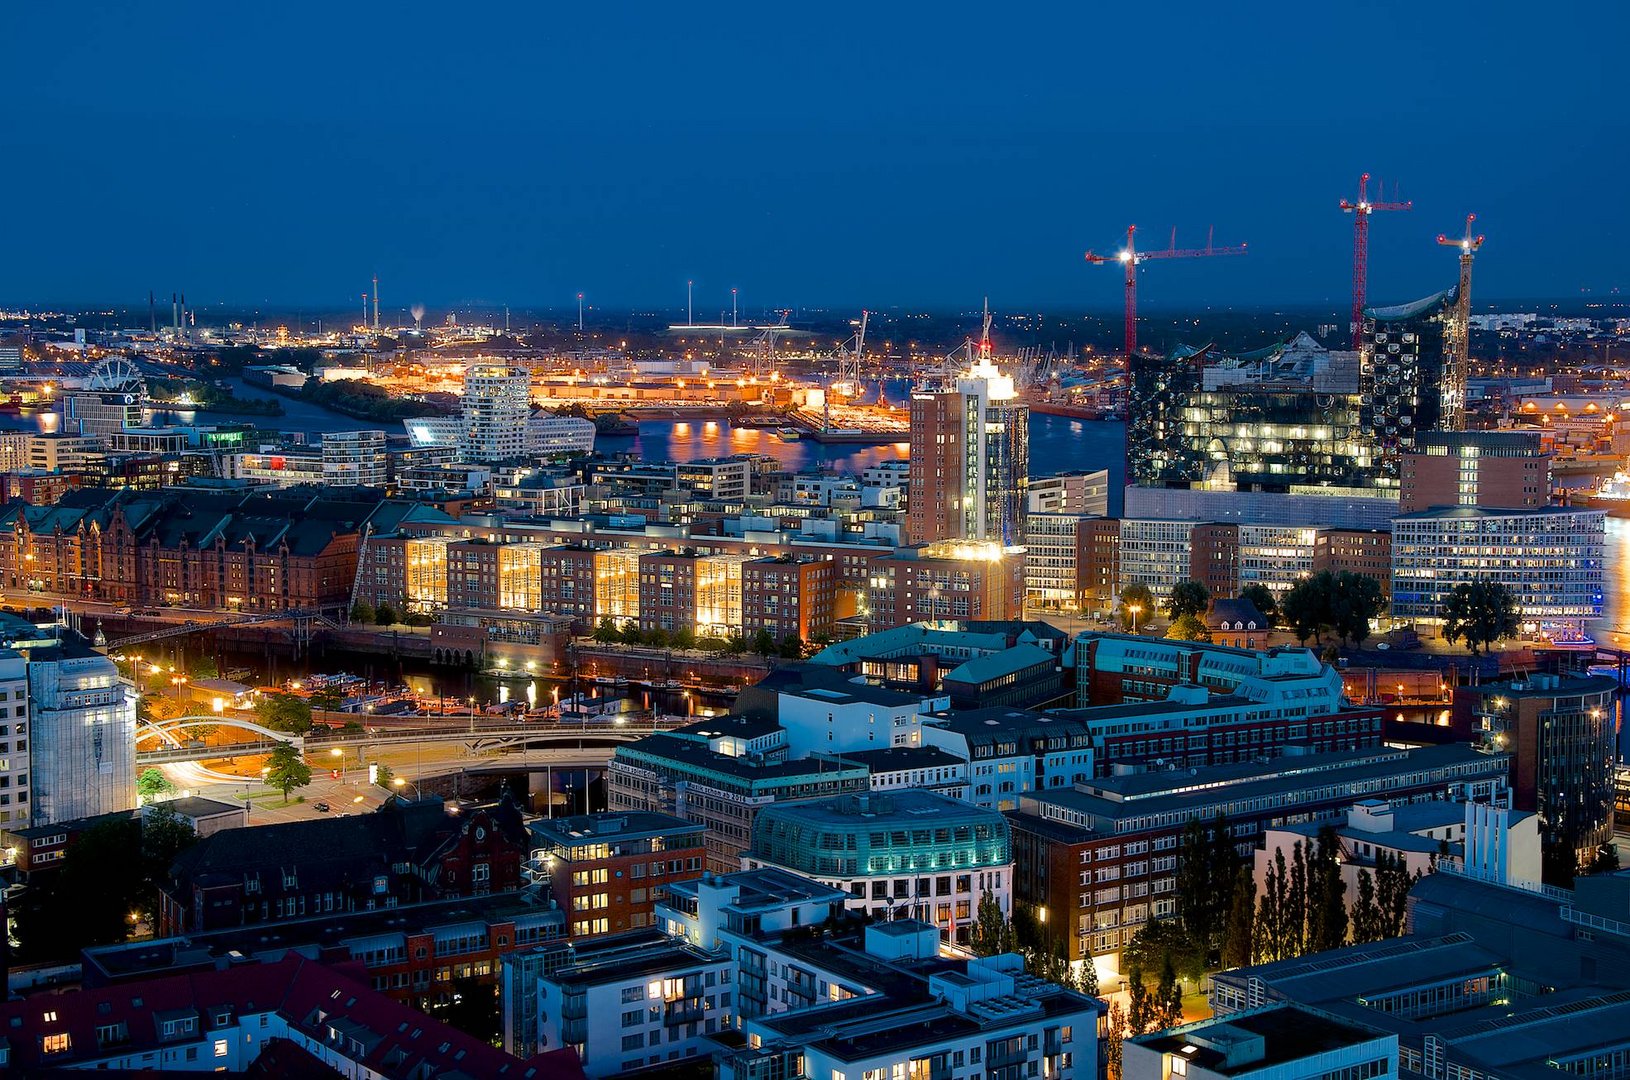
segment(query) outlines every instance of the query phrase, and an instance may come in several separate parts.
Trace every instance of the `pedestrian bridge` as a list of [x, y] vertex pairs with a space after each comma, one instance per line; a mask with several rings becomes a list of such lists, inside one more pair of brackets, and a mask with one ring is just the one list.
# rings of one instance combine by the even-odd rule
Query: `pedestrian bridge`
[[[149, 726], [138, 732], [138, 742], [155, 733], [168, 744], [160, 748], [137, 751], [138, 766], [222, 759], [268, 753], [279, 742], [289, 743], [314, 760], [334, 749], [360, 750], [429, 744], [462, 745], [470, 755], [538, 750], [608, 750], [641, 737], [668, 729], [647, 722], [639, 724], [598, 723], [575, 725], [537, 723], [502, 726], [483, 724], [469, 728], [454, 727], [394, 728], [371, 732], [347, 733], [320, 730], [303, 737], [271, 730], [249, 722], [209, 715], [181, 718]], [[258, 740], [209, 745], [185, 744], [174, 733], [181, 729], [216, 726], [242, 729], [261, 736]]]

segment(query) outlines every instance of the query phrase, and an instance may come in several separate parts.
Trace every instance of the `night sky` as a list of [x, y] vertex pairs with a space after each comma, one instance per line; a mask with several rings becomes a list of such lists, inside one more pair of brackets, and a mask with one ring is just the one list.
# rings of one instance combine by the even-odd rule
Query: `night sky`
[[728, 309], [733, 285], [747, 310], [769, 305], [964, 308], [1112, 310], [1121, 302], [1118, 269], [1084, 265], [1084, 250], [1114, 251], [1132, 221], [1152, 245], [1187, 244], [1250, 242], [1248, 257], [1155, 264], [1140, 285], [1144, 304], [1275, 305], [1347, 296], [1352, 222], [1335, 207], [1367, 169], [1416, 202], [1414, 212], [1374, 217], [1370, 295], [1379, 301], [1413, 298], [1453, 282], [1454, 254], [1432, 244], [1474, 210], [1489, 239], [1476, 265], [1480, 299], [1630, 291], [1630, 91], [1624, 63], [1630, 4], [1413, 3], [641, 4], [589, 1], [572, 4], [167, 4], [11, 5], [3, 18], [0, 307], [26, 301], [136, 303], [183, 288], [194, 303], [353, 305], [377, 269], [386, 309], [480, 303], [571, 308], [578, 289], [603, 308], [683, 309], [686, 279], [695, 279], [698, 319]]

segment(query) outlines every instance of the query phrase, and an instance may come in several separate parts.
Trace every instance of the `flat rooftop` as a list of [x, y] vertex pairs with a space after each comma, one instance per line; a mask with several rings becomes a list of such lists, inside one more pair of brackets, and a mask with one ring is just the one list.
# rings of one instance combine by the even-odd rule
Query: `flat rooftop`
[[[1222, 1075], [1256, 1072], [1387, 1037], [1382, 1032], [1348, 1023], [1315, 1011], [1291, 1005], [1278, 1005], [1176, 1028], [1170, 1032], [1138, 1037], [1131, 1041], [1161, 1054], [1176, 1054], [1210, 1072]], [[1238, 1049], [1260, 1040], [1261, 1053], [1242, 1052], [1232, 1060], [1224, 1048]]]

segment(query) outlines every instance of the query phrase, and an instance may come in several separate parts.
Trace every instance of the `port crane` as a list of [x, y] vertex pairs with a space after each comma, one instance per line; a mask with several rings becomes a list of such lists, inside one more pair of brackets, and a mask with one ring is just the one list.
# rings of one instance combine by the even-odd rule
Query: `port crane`
[[1472, 267], [1475, 255], [1485, 241], [1484, 236], [1472, 233], [1476, 214], [1467, 214], [1464, 235], [1458, 239], [1441, 234], [1436, 238], [1439, 245], [1458, 248], [1460, 271], [1457, 300], [1451, 333], [1450, 366], [1445, 373], [1443, 389], [1442, 426], [1448, 430], [1460, 430], [1464, 428], [1469, 358], [1469, 328]]
[[1362, 342], [1363, 314], [1367, 290], [1367, 264], [1369, 217], [1375, 211], [1407, 211], [1412, 209], [1412, 201], [1394, 201], [1370, 200], [1368, 195], [1369, 173], [1363, 173], [1360, 179], [1357, 198], [1353, 200], [1342, 199], [1339, 205], [1342, 211], [1354, 214], [1354, 251], [1352, 273], [1352, 304], [1351, 325], [1353, 349], [1360, 350]]
[[1089, 264], [1121, 263], [1125, 271], [1125, 355], [1130, 358], [1136, 355], [1137, 339], [1136, 323], [1137, 315], [1137, 269], [1145, 261], [1162, 259], [1191, 258], [1246, 254], [1247, 244], [1219, 247], [1214, 245], [1212, 233], [1208, 231], [1208, 241], [1204, 248], [1178, 249], [1175, 242], [1176, 230], [1172, 230], [1170, 246], [1163, 250], [1138, 251], [1134, 244], [1136, 225], [1128, 225], [1125, 248], [1113, 255], [1101, 255], [1089, 250], [1084, 257]]
[[856, 333], [840, 349], [838, 370], [831, 388], [852, 398], [859, 396], [861, 383], [861, 366], [869, 315], [864, 309]]

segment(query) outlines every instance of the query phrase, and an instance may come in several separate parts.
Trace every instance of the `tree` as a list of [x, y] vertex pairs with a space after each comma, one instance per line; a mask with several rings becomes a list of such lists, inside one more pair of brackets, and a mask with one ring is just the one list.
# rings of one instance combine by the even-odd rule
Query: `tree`
[[1272, 591], [1262, 584], [1253, 583], [1243, 587], [1240, 591], [1240, 598], [1249, 601], [1264, 617], [1270, 625], [1276, 623], [1279, 616], [1278, 603]]
[[1140, 928], [1125, 945], [1123, 952], [1123, 965], [1135, 963], [1142, 971], [1157, 970], [1170, 958], [1180, 975], [1197, 982], [1204, 977], [1208, 967], [1205, 947], [1189, 935], [1179, 919], [1167, 918], [1149, 921]]
[[1288, 906], [1288, 874], [1285, 856], [1282, 848], [1276, 846], [1273, 859], [1265, 877], [1263, 894], [1258, 907], [1255, 932], [1255, 959], [1259, 962], [1271, 962], [1289, 957], [1288, 934], [1286, 924], [1286, 910]]
[[991, 956], [1013, 951], [1013, 936], [1012, 927], [992, 893], [987, 888], [982, 894], [976, 913], [976, 920], [972, 934], [971, 947], [976, 956]]
[[776, 654], [778, 647], [772, 634], [767, 629], [760, 629], [751, 637], [751, 647], [754, 652], [767, 658]]
[[164, 804], [157, 804], [146, 811], [141, 824], [141, 852], [144, 869], [144, 886], [140, 909], [150, 925], [156, 925], [159, 907], [159, 890], [167, 882], [170, 869], [179, 854], [197, 842], [198, 838], [191, 824], [180, 817]]
[[1123, 1080], [1122, 1065], [1122, 1056], [1123, 1042], [1128, 1026], [1128, 1019], [1118, 1000], [1112, 1000], [1109, 1005], [1106, 1020], [1105, 1058], [1106, 1066], [1106, 1080]]
[[1166, 635], [1168, 639], [1185, 641], [1208, 642], [1212, 640], [1210, 632], [1203, 621], [1196, 615], [1185, 613], [1176, 618], [1170, 625]]
[[1326, 826], [1319, 830], [1315, 844], [1310, 846], [1310, 861], [1308, 869], [1308, 929], [1306, 952], [1320, 952], [1341, 947], [1347, 943], [1348, 919], [1345, 895], [1347, 886], [1341, 875], [1341, 854], [1340, 841], [1332, 827]]
[[286, 804], [292, 789], [309, 785], [312, 777], [311, 767], [304, 761], [299, 751], [288, 743], [279, 743], [271, 752], [268, 760], [269, 770], [266, 776], [266, 784], [281, 790]]
[[1486, 579], [1481, 579], [1456, 585], [1450, 592], [1439, 612], [1444, 620], [1443, 637], [1452, 644], [1456, 639], [1463, 639], [1472, 655], [1477, 656], [1483, 647], [1492, 646], [1496, 641], [1516, 634], [1520, 626], [1516, 598], [1510, 589], [1501, 583]]
[[82, 947], [123, 942], [130, 934], [144, 906], [143, 899], [149, 876], [142, 857], [141, 823], [134, 819], [101, 822], [74, 836], [56, 869], [31, 881], [16, 907], [18, 958], [28, 962], [66, 961], [75, 958]]
[[1307, 950], [1307, 924], [1308, 902], [1306, 845], [1299, 840], [1293, 845], [1288, 894], [1283, 923], [1285, 933], [1286, 955], [1290, 957], [1302, 956]]
[[1377, 901], [1381, 914], [1380, 939], [1398, 937], [1404, 933], [1407, 913], [1407, 902], [1409, 891], [1421, 876], [1419, 870], [1412, 876], [1408, 871], [1403, 856], [1381, 853], [1377, 858]]
[[1180, 1023], [1182, 1018], [1182, 990], [1172, 961], [1169, 956], [1162, 966], [1160, 978], [1152, 1002], [1154, 1018], [1153, 1023], [1157, 1031], [1173, 1027]]
[[1169, 619], [1176, 620], [1186, 616], [1200, 617], [1208, 610], [1211, 598], [1208, 588], [1201, 582], [1193, 580], [1183, 580], [1174, 584], [1165, 606], [1166, 613]]
[[1153, 1020], [1152, 1010], [1153, 1008], [1147, 988], [1144, 983], [1144, 972], [1138, 961], [1133, 961], [1126, 972], [1128, 998], [1127, 1029], [1134, 1036], [1141, 1035], [1148, 1031]]
[[381, 763], [374, 766], [375, 785], [388, 791], [393, 789], [394, 772], [386, 765]]
[[1120, 602], [1118, 616], [1123, 630], [1132, 630], [1135, 622], [1147, 623], [1157, 612], [1155, 599], [1150, 589], [1143, 584], [1133, 584], [1122, 589], [1119, 596]]
[[1080, 973], [1075, 980], [1075, 989], [1084, 994], [1094, 997], [1100, 996], [1100, 990], [1095, 962], [1093, 955], [1083, 947], [1082, 965]]
[[1373, 577], [1342, 570], [1335, 578], [1335, 627], [1344, 639], [1360, 647], [1371, 632], [1371, 623], [1384, 609], [1385, 604], [1379, 582]]
[[389, 604], [380, 604], [376, 610], [375, 621], [378, 626], [392, 626], [400, 622], [400, 617], [396, 608]]
[[335, 711], [340, 709], [344, 702], [344, 695], [337, 685], [326, 685], [312, 692], [307, 699], [312, 710]]
[[1242, 865], [1238, 868], [1224, 935], [1222, 954], [1223, 968], [1243, 967], [1252, 963], [1255, 953], [1254, 925], [1256, 909], [1255, 880], [1250, 866]]
[[366, 624], [375, 623], [376, 613], [374, 606], [364, 599], [358, 599], [351, 609], [350, 614], [350, 620], [355, 623]]
[[283, 693], [263, 693], [256, 702], [255, 710], [259, 723], [272, 730], [288, 732], [297, 735], [306, 735], [312, 728], [312, 706], [310, 702], [295, 695]]
[[1352, 915], [1352, 939], [1355, 944], [1370, 943], [1381, 939], [1382, 914], [1377, 899], [1374, 877], [1367, 868], [1360, 868], [1357, 877], [1357, 890]]
[[592, 635], [594, 642], [605, 644], [614, 644], [622, 641], [623, 637], [614, 620], [608, 616], [600, 620]]
[[152, 802], [166, 795], [173, 794], [176, 790], [174, 784], [169, 781], [162, 771], [156, 768], [149, 768], [142, 771], [136, 782], [136, 791], [140, 802], [145, 803]]
[[1299, 642], [1305, 644], [1309, 638], [1319, 639], [1322, 627], [1321, 622], [1324, 612], [1324, 606], [1319, 587], [1314, 578], [1307, 578], [1296, 583], [1286, 594], [1280, 606], [1280, 611], [1283, 622], [1297, 638]]

